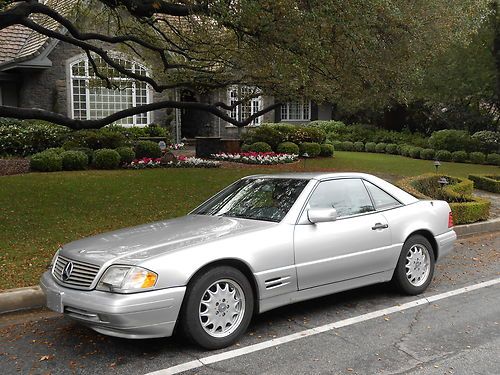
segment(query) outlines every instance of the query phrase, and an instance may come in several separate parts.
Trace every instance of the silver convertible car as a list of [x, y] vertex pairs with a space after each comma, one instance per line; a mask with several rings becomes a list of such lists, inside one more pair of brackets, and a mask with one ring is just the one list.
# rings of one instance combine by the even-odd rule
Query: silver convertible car
[[101, 333], [128, 338], [146, 338], [172, 336], [175, 329], [205, 348], [213, 349], [231, 345], [245, 331], [253, 315], [288, 304], [370, 284], [392, 281], [406, 294], [422, 293], [431, 282], [435, 262], [452, 250], [456, 237], [449, 205], [443, 201], [421, 201], [391, 184], [372, 175], [356, 173], [305, 173], [296, 174], [257, 175], [240, 179], [206, 201], [186, 216], [106, 233], [72, 242], [59, 249], [52, 260], [51, 267], [42, 277], [41, 286], [46, 294], [48, 307], [82, 323]]

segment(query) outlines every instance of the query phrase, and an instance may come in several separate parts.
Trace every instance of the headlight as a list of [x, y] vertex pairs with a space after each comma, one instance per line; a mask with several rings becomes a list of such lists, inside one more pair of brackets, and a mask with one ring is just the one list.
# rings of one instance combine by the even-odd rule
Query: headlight
[[110, 266], [101, 278], [96, 288], [96, 289], [104, 291], [121, 292], [126, 293], [139, 291], [151, 288], [156, 284], [157, 278], [157, 274], [141, 267], [125, 266]]

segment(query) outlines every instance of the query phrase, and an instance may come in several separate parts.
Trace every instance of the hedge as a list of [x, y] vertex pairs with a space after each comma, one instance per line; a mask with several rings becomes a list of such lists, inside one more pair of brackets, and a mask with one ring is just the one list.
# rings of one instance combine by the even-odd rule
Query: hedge
[[473, 181], [476, 188], [487, 191], [495, 193], [500, 193], [500, 175], [468, 175], [469, 179]]
[[[405, 178], [396, 183], [399, 187], [418, 198], [418, 199], [429, 200], [436, 199], [445, 200], [449, 203], [454, 219], [454, 224], [466, 224], [488, 219], [491, 202], [488, 200], [472, 195], [473, 185], [473, 181], [466, 179], [462, 179], [450, 176], [446, 176], [429, 173], [418, 176]], [[438, 178], [444, 177], [452, 183], [443, 188], [439, 187]]]

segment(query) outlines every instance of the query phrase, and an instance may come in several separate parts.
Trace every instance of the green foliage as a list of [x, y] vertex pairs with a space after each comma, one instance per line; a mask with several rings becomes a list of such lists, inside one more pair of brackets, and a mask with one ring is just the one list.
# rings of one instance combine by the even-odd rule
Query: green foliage
[[251, 145], [249, 144], [243, 144], [241, 147], [241, 152], [247, 152], [251, 151], [250, 149]]
[[272, 151], [272, 148], [268, 143], [264, 142], [255, 142], [251, 144], [249, 148], [249, 151], [256, 152], [268, 152]]
[[332, 157], [334, 154], [334, 146], [330, 144], [322, 144], [320, 145], [321, 149], [320, 156], [327, 157]]
[[478, 143], [480, 151], [487, 153], [495, 153], [500, 151], [499, 146], [500, 148], [500, 132], [488, 131], [485, 130], [477, 132], [472, 135], [472, 139]]
[[353, 151], [354, 149], [354, 143], [350, 141], [343, 141], [342, 144], [342, 150], [347, 151]]
[[426, 148], [428, 149], [422, 149], [421, 153], [420, 154], [420, 158], [426, 160], [433, 160], [435, 156], [435, 151], [432, 149]]
[[73, 132], [68, 138], [64, 146], [65, 148], [69, 149], [77, 147], [86, 147], [95, 150], [105, 148], [116, 148], [126, 145], [127, 139], [124, 134], [114, 128], [103, 128], [98, 130], [81, 130]]
[[278, 153], [282, 153], [299, 155], [299, 146], [296, 144], [292, 142], [283, 142], [278, 145], [277, 150]]
[[[461, 179], [450, 176], [439, 176], [430, 172], [429, 174], [406, 178], [397, 182], [399, 187], [420, 199], [435, 199], [446, 200], [450, 205], [452, 211], [455, 224], [465, 224], [488, 219], [490, 207], [491, 203], [487, 200], [472, 195], [473, 187], [473, 181], [466, 179]], [[439, 177], [445, 177], [451, 184], [442, 189], [438, 183]]]
[[455, 162], [463, 163], [467, 161], [468, 157], [468, 156], [467, 152], [463, 151], [454, 151], [452, 154], [452, 161]]
[[365, 146], [363, 142], [357, 141], [358, 142], [354, 142], [354, 151], [360, 152], [364, 152], [365, 150]]
[[451, 152], [463, 150], [470, 151], [474, 149], [474, 143], [475, 143], [466, 131], [449, 129], [433, 132], [429, 140], [430, 146], [436, 150], [446, 150]]
[[418, 147], [410, 147], [408, 153], [411, 158], [415, 158], [416, 159], [420, 158], [420, 155], [423, 149], [424, 148]]
[[88, 163], [86, 164], [91, 164], [92, 161], [94, 156], [94, 152], [92, 149], [84, 147], [75, 147], [77, 148], [73, 148], [69, 151], [80, 151], [86, 154], [86, 155], [88, 159]]
[[302, 156], [305, 154], [307, 154], [309, 158], [313, 158], [319, 156], [321, 152], [321, 148], [320, 144], [313, 142], [305, 142], [299, 144], [300, 155]]
[[435, 154], [435, 159], [439, 161], [451, 161], [452, 157], [452, 155], [450, 151], [444, 150], [437, 150]]
[[140, 159], [141, 158], [147, 157], [152, 158], [157, 158], [161, 157], [162, 153], [160, 148], [158, 144], [156, 142], [148, 141], [138, 141], [135, 146], [135, 151], [136, 157]]
[[486, 160], [487, 164], [495, 165], [500, 166], [500, 154], [496, 153], [490, 153], [489, 155], [488, 153]]
[[388, 143], [386, 147], [386, 152], [390, 154], [398, 154], [398, 145], [393, 143]]
[[375, 151], [378, 153], [385, 153], [386, 151], [387, 144], [382, 142], [376, 144]]
[[84, 152], [80, 151], [66, 151], [61, 154], [63, 170], [81, 170], [85, 169], [88, 165], [88, 156]]
[[61, 155], [55, 152], [49, 152], [45, 151], [32, 155], [30, 159], [30, 166], [32, 170], [36, 171], [45, 172], [49, 172], [58, 171], [62, 170], [62, 159]]
[[376, 143], [374, 142], [367, 142], [365, 145], [365, 151], [368, 152], [376, 152]]
[[134, 151], [131, 147], [127, 147], [123, 146], [125, 147], [119, 147], [115, 149], [118, 153], [120, 156], [120, 162], [123, 164], [127, 163], [131, 163], [135, 158], [136, 156]]
[[320, 144], [325, 142], [326, 138], [326, 133], [321, 129], [317, 127], [301, 126], [296, 127], [294, 132], [290, 134], [288, 140], [297, 144], [302, 143], [318, 143]]
[[473, 181], [475, 188], [495, 193], [500, 193], [500, 175], [469, 175], [469, 179]]
[[409, 151], [412, 146], [405, 144], [398, 146], [398, 151], [401, 156], [409, 156]]
[[270, 124], [262, 124], [261, 126], [251, 129], [242, 135], [242, 139], [245, 144], [252, 144], [261, 142], [265, 142], [266, 144], [270, 145], [272, 149], [276, 150], [277, 145], [283, 142], [288, 141], [288, 131], [284, 131], [285, 129], [289, 130], [289, 127], [285, 127], [283, 126], [279, 128]]
[[171, 133], [165, 128], [159, 125], [155, 124], [151, 124], [144, 127], [127, 127], [116, 125], [106, 127], [106, 129], [123, 134], [128, 141], [133, 141], [139, 138], [150, 137], [159, 137], [166, 138], [166, 142], [168, 143], [172, 141]]
[[115, 169], [119, 166], [120, 162], [120, 154], [116, 151], [112, 149], [100, 149], [95, 151], [94, 158], [93, 162], [95, 167], [98, 169]]
[[469, 158], [472, 163], [477, 164], [484, 164], [486, 160], [486, 157], [484, 153], [480, 152], [472, 152], [469, 154]]
[[4, 118], [0, 120], [0, 156], [12, 155], [13, 156], [25, 156], [40, 152], [48, 148], [61, 146], [66, 135], [70, 132], [68, 128], [42, 121], [23, 121]]
[[342, 145], [343, 142], [342, 141], [334, 140], [330, 142], [334, 147], [334, 149], [338, 151], [343, 150]]

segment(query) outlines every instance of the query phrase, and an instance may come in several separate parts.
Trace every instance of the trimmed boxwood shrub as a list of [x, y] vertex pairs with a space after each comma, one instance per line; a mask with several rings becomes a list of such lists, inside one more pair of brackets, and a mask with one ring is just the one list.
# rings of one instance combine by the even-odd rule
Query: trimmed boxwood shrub
[[64, 151], [65, 153], [65, 149], [61, 147], [62, 148], [49, 148], [43, 151], [44, 152], [48, 152], [55, 153], [59, 155], [61, 155]]
[[418, 147], [410, 147], [409, 150], [409, 156], [416, 159], [420, 158], [420, 154], [423, 149], [424, 148]]
[[365, 150], [365, 146], [363, 142], [357, 141], [358, 142], [354, 142], [354, 151], [360, 152], [364, 152]]
[[255, 142], [250, 145], [249, 150], [255, 152], [271, 152], [272, 150], [271, 146], [268, 143], [264, 142]]
[[[265, 143], [276, 149], [278, 145], [283, 142], [288, 140], [288, 138], [284, 133], [280, 132], [279, 128], [269, 124], [262, 124], [261, 126], [251, 129], [242, 135], [243, 142], [250, 145], [257, 143]], [[288, 129], [291, 131], [294, 129]]]
[[335, 140], [330, 142], [334, 147], [335, 150], [340, 151], [344, 150], [342, 146], [342, 141]]
[[480, 152], [472, 152], [469, 154], [469, 158], [472, 163], [477, 164], [484, 164], [486, 160], [486, 157], [484, 153]]
[[61, 155], [55, 152], [50, 152], [43, 151], [45, 152], [38, 153], [33, 155], [30, 160], [30, 165], [31, 169], [36, 171], [45, 172], [62, 171], [62, 159]]
[[115, 149], [118, 153], [120, 156], [120, 161], [122, 164], [125, 163], [130, 163], [134, 160], [136, 156], [134, 150], [130, 147], [119, 147]]
[[85, 147], [78, 147], [70, 150], [68, 151], [79, 151], [85, 153], [88, 159], [88, 165], [91, 164], [94, 156], [94, 152], [92, 149]]
[[342, 142], [342, 149], [345, 151], [353, 151], [354, 149], [354, 143], [350, 141], [346, 141]]
[[63, 170], [81, 170], [85, 169], [88, 165], [88, 156], [84, 152], [80, 151], [66, 151], [61, 154]]
[[435, 155], [435, 151], [432, 149], [426, 148], [428, 149], [422, 149], [420, 154], [420, 158], [426, 160], [433, 160]]
[[248, 144], [243, 144], [241, 147], [241, 152], [249, 152], [250, 150], [250, 145]]
[[296, 144], [292, 142], [283, 142], [278, 145], [277, 150], [278, 153], [282, 153], [299, 155], [299, 146]]
[[386, 151], [387, 144], [382, 142], [378, 143], [376, 145], [375, 151], [378, 153], [385, 153]]
[[374, 142], [367, 142], [365, 145], [365, 151], [368, 152], [376, 152], [376, 143]]
[[334, 146], [330, 144], [326, 144], [326, 143], [320, 145], [321, 149], [320, 156], [328, 157], [332, 157], [334, 154]]
[[469, 175], [469, 179], [473, 181], [476, 188], [487, 191], [495, 193], [500, 193], [500, 175]]
[[320, 144], [312, 142], [306, 142], [299, 144], [300, 155], [302, 156], [307, 153], [308, 157], [313, 158], [319, 156], [321, 152], [321, 148]]
[[325, 142], [326, 138], [326, 133], [322, 129], [317, 127], [303, 126], [296, 126], [294, 132], [289, 135], [288, 140], [297, 144], [304, 143], [316, 143], [320, 144]]
[[465, 151], [456, 151], [452, 153], [452, 161], [455, 162], [463, 163], [467, 161], [468, 155]]
[[140, 159], [141, 158], [147, 157], [152, 158], [157, 158], [161, 157], [162, 153], [160, 148], [158, 144], [156, 142], [150, 141], [138, 141], [135, 147], [135, 151], [136, 157]]
[[398, 149], [400, 155], [403, 156], [409, 156], [409, 150], [412, 146], [405, 144], [401, 145], [400, 145]]
[[450, 161], [452, 157], [452, 153], [446, 150], [437, 150], [435, 154], [435, 159], [439, 161]]
[[95, 150], [94, 159], [94, 164], [97, 169], [115, 169], [119, 166], [120, 162], [120, 154], [116, 151], [112, 149], [101, 149], [96, 151]]
[[495, 165], [500, 166], [500, 154], [494, 153], [490, 153], [492, 154], [488, 154], [486, 160], [487, 164]]
[[389, 143], [391, 144], [387, 144], [386, 148], [386, 152], [390, 154], [397, 154], [398, 152], [398, 145], [393, 143]]
[[406, 178], [397, 182], [398, 186], [419, 199], [444, 199], [449, 203], [453, 214], [454, 224], [465, 224], [488, 219], [491, 202], [488, 200], [471, 195], [473, 184], [471, 180], [445, 176], [452, 184], [442, 188], [439, 185], [438, 180], [440, 176], [433, 173], [428, 174]]

